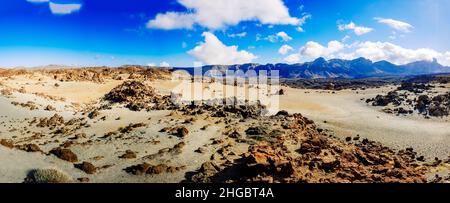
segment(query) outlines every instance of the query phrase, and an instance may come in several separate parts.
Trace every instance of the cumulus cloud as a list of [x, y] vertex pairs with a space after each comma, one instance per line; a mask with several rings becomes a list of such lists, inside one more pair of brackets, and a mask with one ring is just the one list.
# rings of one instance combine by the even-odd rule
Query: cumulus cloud
[[414, 49], [410, 49], [404, 48], [394, 44], [387, 42], [371, 42], [369, 41], [367, 42], [360, 43], [358, 47], [355, 52], [356, 56], [364, 57], [373, 61], [386, 60], [396, 64], [405, 64], [417, 61], [423, 60], [432, 61], [434, 58], [439, 59], [441, 58], [442, 54], [434, 50], [426, 48]]
[[317, 58], [322, 56], [323, 57], [328, 58], [333, 57], [333, 54], [343, 49], [345, 47], [344, 46], [341, 42], [337, 41], [330, 41], [327, 46], [323, 46], [320, 44], [316, 42], [312, 41], [308, 42], [307, 42], [305, 46], [300, 49], [300, 52], [302, 56], [309, 58]]
[[78, 11], [81, 9], [82, 5], [81, 3], [55, 3], [49, 0], [27, 0], [27, 2], [34, 3], [48, 3], [49, 8], [52, 13], [56, 15], [65, 15], [73, 13]]
[[395, 64], [400, 65], [422, 60], [431, 61], [435, 59], [441, 64], [446, 66], [450, 66], [450, 52], [439, 52], [435, 50], [427, 48], [411, 49], [406, 48], [387, 42], [375, 42], [369, 41], [357, 43], [349, 45], [336, 41], [330, 41], [327, 46], [324, 46], [319, 43], [313, 41], [309, 41], [302, 47], [300, 49], [299, 53], [295, 53], [290, 55], [283, 60], [289, 63], [295, 63], [309, 61], [313, 60], [319, 57], [323, 57], [327, 59], [338, 58], [351, 60], [359, 57], [363, 57], [375, 61], [385, 60]]
[[372, 28], [360, 26], [358, 26], [353, 22], [348, 23], [350, 24], [340, 24], [339, 23], [338, 28], [340, 31], [351, 30], [358, 36], [366, 34], [373, 31], [374, 29]]
[[285, 58], [284, 60], [289, 63], [297, 63], [301, 61], [313, 60], [319, 57], [330, 58], [335, 58], [336, 56], [335, 54], [340, 51], [345, 47], [341, 42], [337, 41], [330, 41], [327, 46], [324, 46], [319, 43], [312, 41], [310, 41], [305, 44], [305, 46], [301, 47], [299, 53], [292, 54]]
[[279, 54], [284, 55], [285, 55], [289, 52], [294, 50], [291, 46], [287, 45], [282, 45], [284, 46], [281, 46], [279, 50], [278, 49]]
[[298, 54], [292, 54], [290, 55], [285, 58], [284, 57], [284, 61], [290, 64], [292, 64], [300, 62], [300, 55]]
[[290, 16], [288, 8], [285, 5], [282, 0], [213, 0], [178, 0], [178, 3], [185, 7], [190, 12], [170, 12], [157, 14], [156, 18], [151, 20], [147, 24], [147, 28], [168, 29], [189, 29], [196, 25], [197, 25], [211, 29], [219, 29], [231, 25], [236, 25], [243, 21], [257, 21], [262, 24], [277, 25], [275, 24], [292, 25], [300, 25], [301, 21], [300, 19]]
[[411, 31], [412, 28], [415, 28], [410, 24], [402, 21], [391, 19], [389, 19], [377, 17], [373, 19], [375, 19], [379, 23], [384, 24], [396, 30], [407, 33]]
[[198, 60], [206, 64], [213, 65], [225, 65], [238, 64], [249, 63], [256, 59], [257, 57], [251, 53], [243, 50], [239, 51], [237, 46], [227, 46], [220, 41], [213, 33], [209, 32], [205, 32], [201, 35], [205, 38], [205, 41], [201, 43], [193, 49], [187, 52]]

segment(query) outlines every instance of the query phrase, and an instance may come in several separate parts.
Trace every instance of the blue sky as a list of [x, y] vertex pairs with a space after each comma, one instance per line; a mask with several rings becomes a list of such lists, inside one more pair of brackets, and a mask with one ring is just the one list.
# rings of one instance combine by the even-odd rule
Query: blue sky
[[298, 63], [311, 60], [317, 57], [350, 59], [362, 56], [374, 60], [388, 60], [394, 63], [400, 64], [418, 60], [430, 60], [436, 57], [441, 64], [450, 65], [450, 11], [450, 1], [442, 0], [380, 0], [376, 1], [350, 0], [177, 0], [158, 1], [151, 0], [2, 0], [0, 4], [0, 67], [27, 66], [35, 66], [53, 64], [98, 66], [103, 65], [116, 66], [125, 64], [191, 66], [197, 61], [205, 64], [262, 63]]

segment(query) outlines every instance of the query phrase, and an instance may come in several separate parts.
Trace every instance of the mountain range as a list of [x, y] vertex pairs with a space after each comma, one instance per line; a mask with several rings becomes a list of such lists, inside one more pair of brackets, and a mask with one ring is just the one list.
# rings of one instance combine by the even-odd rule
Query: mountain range
[[[218, 70], [223, 73], [227, 70], [241, 70], [245, 72], [251, 70], [259, 71], [264, 70], [268, 71], [273, 70], [278, 70], [281, 78], [302, 78], [306, 79], [327, 78], [363, 78], [380, 77], [403, 76], [423, 75], [441, 73], [450, 73], [450, 67], [443, 66], [436, 61], [438, 60], [428, 61], [419, 61], [403, 65], [396, 65], [387, 61], [383, 61], [373, 62], [365, 58], [359, 58], [352, 60], [335, 59], [327, 60], [323, 58], [319, 58], [311, 62], [295, 64], [285, 64], [281, 63], [275, 64], [268, 64], [264, 65], [251, 63], [239, 65], [215, 65], [205, 66], [201, 69], [204, 72], [212, 70]], [[185, 70], [192, 74], [193, 74], [193, 68], [174, 68]]]

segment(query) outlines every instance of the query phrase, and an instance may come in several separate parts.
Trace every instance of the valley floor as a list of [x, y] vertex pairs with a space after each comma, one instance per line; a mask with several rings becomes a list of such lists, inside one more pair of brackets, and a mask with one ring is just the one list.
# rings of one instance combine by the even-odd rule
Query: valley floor
[[[0, 96], [0, 139], [14, 139], [16, 145], [33, 143], [38, 145], [43, 153], [36, 152], [32, 153], [0, 146], [0, 182], [22, 182], [32, 168], [59, 168], [74, 177], [88, 177], [91, 182], [179, 182], [185, 180], [187, 171], [195, 171], [205, 162], [214, 158], [214, 153], [223, 145], [215, 145], [210, 142], [231, 142], [235, 155], [247, 152], [248, 144], [234, 142], [221, 133], [227, 128], [220, 119], [215, 118], [175, 115], [168, 111], [132, 112], [122, 106], [115, 106], [101, 111], [99, 116], [94, 119], [87, 120], [80, 126], [85, 134], [70, 149], [78, 156], [78, 160], [89, 161], [98, 167], [96, 175], [88, 175], [68, 162], [46, 154], [50, 150], [74, 139], [73, 137], [58, 137], [47, 135], [51, 131], [29, 124], [35, 118], [47, 118], [57, 114], [67, 120], [86, 117], [80, 110], [93, 105], [112, 89], [123, 82], [122, 80], [107, 80], [103, 83], [83, 82], [61, 82], [45, 76], [28, 77], [17, 76], [1, 81], [3, 89], [12, 88], [12, 94]], [[336, 91], [299, 89], [284, 87], [284, 94], [280, 96], [280, 110], [285, 110], [291, 113], [299, 113], [315, 122], [318, 127], [343, 140], [358, 136], [379, 142], [386, 146], [399, 150], [411, 147], [430, 162], [436, 158], [445, 159], [450, 156], [450, 117], [426, 119], [419, 116], [398, 116], [384, 113], [379, 109], [366, 104], [364, 100], [389, 91], [395, 87], [387, 86], [377, 89]], [[124, 168], [141, 163], [140, 159], [156, 164], [162, 163], [183, 169], [164, 176], [137, 176], [127, 173]], [[104, 135], [134, 123], [142, 123], [147, 127], [134, 129], [131, 136], [121, 140], [108, 140]], [[189, 131], [189, 135], [182, 140], [175, 136], [168, 136], [160, 129], [183, 124]], [[167, 95], [179, 82], [165, 80], [147, 82], [160, 93]], [[134, 151], [139, 160], [120, 158], [128, 150]], [[174, 154], [170, 153], [179, 143], [183, 143], [183, 150]], [[33, 133], [43, 134], [41, 138], [33, 137]], [[192, 118], [193, 122], [185, 124], [185, 120]], [[50, 105], [55, 108], [43, 110]], [[20, 106], [30, 101], [33, 104]], [[254, 123], [244, 123], [246, 127]], [[62, 99], [49, 99], [49, 96]], [[201, 148], [202, 153], [194, 152]], [[37, 109], [30, 110], [30, 105]], [[18, 102], [14, 106], [11, 102]], [[150, 156], [157, 154], [157, 158]], [[238, 158], [230, 158], [231, 161]]]

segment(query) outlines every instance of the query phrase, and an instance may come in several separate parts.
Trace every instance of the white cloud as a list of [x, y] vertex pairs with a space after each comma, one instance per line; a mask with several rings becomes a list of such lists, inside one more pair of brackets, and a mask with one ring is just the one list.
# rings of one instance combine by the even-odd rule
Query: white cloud
[[49, 2], [49, 0], [27, 0], [27, 2], [34, 3], [42, 3]]
[[287, 33], [283, 32], [278, 32], [276, 36], [280, 38], [285, 42], [287, 42], [291, 40], [292, 40], [292, 36], [291, 38]]
[[164, 14], [157, 14], [156, 18], [154, 20], [150, 20], [147, 24], [148, 29], [149, 28], [157, 28], [166, 30], [177, 29], [192, 29], [195, 21], [195, 16], [194, 14], [182, 13], [172, 12], [168, 12]]
[[399, 31], [407, 33], [411, 31], [412, 28], [414, 28], [411, 24], [401, 21], [397, 20], [382, 18], [378, 17], [373, 19], [377, 20], [379, 23], [387, 25], [392, 28]]
[[150, 67], [156, 67], [156, 64], [152, 63], [148, 63], [147, 66]]
[[160, 63], [160, 67], [170, 67], [170, 64], [167, 62], [164, 61]]
[[169, 12], [157, 15], [155, 19], [150, 20], [147, 24], [147, 28], [168, 29], [189, 29], [196, 25], [197, 25], [211, 29], [219, 29], [231, 25], [236, 25], [243, 21], [257, 21], [262, 24], [277, 25], [275, 24], [292, 25], [300, 25], [300, 19], [290, 16], [288, 9], [285, 5], [282, 0], [213, 0], [178, 0], [178, 3], [185, 7], [190, 12]]
[[450, 66], [450, 52], [447, 51], [438, 58], [439, 63], [441, 63], [441, 64], [446, 66]]
[[341, 41], [344, 42], [348, 41], [351, 37], [348, 35], [347, 35], [343, 37]]
[[[279, 32], [273, 35], [270, 35], [264, 38], [264, 40], [266, 40], [270, 42], [275, 43], [279, 41], [287, 42], [293, 39], [286, 33], [283, 31], [281, 32]], [[256, 41], [258, 41], [262, 39], [261, 35], [259, 34], [257, 34], [256, 39]]]
[[300, 62], [300, 55], [298, 54], [292, 54], [290, 55], [285, 58], [284, 57], [284, 61], [290, 64], [292, 64]]
[[405, 64], [417, 61], [423, 60], [432, 61], [434, 58], [439, 59], [442, 55], [442, 54], [434, 50], [426, 48], [414, 49], [410, 49], [404, 48], [394, 44], [387, 42], [371, 42], [369, 41], [367, 42], [360, 43], [355, 53], [356, 56], [364, 57], [371, 60], [375, 61], [386, 60], [396, 64]]
[[304, 57], [314, 59], [319, 57], [323, 57], [328, 58], [333, 57], [333, 54], [343, 49], [345, 47], [344, 46], [341, 42], [337, 41], [330, 41], [326, 47], [316, 42], [312, 41], [308, 42], [307, 42], [305, 46], [303, 46], [300, 50], [300, 54]]
[[[273, 43], [278, 42], [278, 36], [276, 35], [270, 35], [265, 38], [263, 39], [266, 40]], [[258, 39], [257, 40], [258, 42]]]
[[77, 11], [81, 8], [82, 5], [80, 4], [58, 4], [50, 2], [49, 5], [50, 9], [53, 14], [62, 15], [70, 14]]
[[82, 6], [82, 4], [78, 3], [56, 3], [52, 2], [49, 0], [27, 0], [27, 2], [34, 3], [48, 3], [49, 8], [52, 13], [56, 15], [63, 15], [70, 14], [76, 12], [80, 10]]
[[213, 33], [205, 32], [201, 35], [205, 38], [205, 41], [201, 43], [193, 49], [187, 52], [191, 55], [205, 64], [221, 65], [225, 65], [238, 64], [249, 63], [256, 59], [257, 57], [251, 53], [243, 50], [239, 51], [237, 46], [227, 46], [220, 41]]
[[294, 50], [291, 46], [287, 45], [283, 45], [283, 47], [282, 45], [278, 51], [279, 54], [284, 55], [285, 55], [289, 52]]
[[299, 24], [297, 28], [295, 29], [299, 32], [305, 32], [302, 26], [306, 23], [306, 21], [312, 17], [310, 14], [307, 14], [305, 15], [301, 18], [299, 20]]
[[247, 32], [241, 32], [243, 33], [238, 33], [228, 34], [228, 37], [233, 38], [242, 38], [246, 36], [247, 36]]
[[300, 48], [300, 52], [295, 54], [292, 54], [285, 58], [284, 60], [289, 63], [297, 63], [301, 61], [304, 61], [313, 60], [319, 57], [330, 58], [334, 58], [337, 56], [334, 54], [342, 50], [345, 46], [341, 42], [337, 41], [330, 41], [326, 47], [318, 43], [313, 41], [309, 41], [304, 46]]
[[360, 26], [358, 26], [353, 22], [348, 23], [350, 24], [340, 24], [339, 23], [338, 28], [340, 31], [351, 30], [358, 36], [366, 34], [373, 31], [374, 29], [372, 28]]
[[284, 60], [289, 63], [295, 63], [309, 61], [313, 60], [319, 57], [323, 57], [327, 59], [337, 58], [350, 60], [355, 58], [362, 57], [375, 61], [385, 60], [395, 64], [400, 65], [422, 60], [431, 61], [435, 58], [441, 65], [450, 66], [450, 52], [442, 53], [432, 49], [427, 48], [411, 49], [406, 48], [387, 42], [374, 42], [368, 41], [349, 45], [336, 41], [330, 41], [326, 47], [314, 41], [309, 41], [302, 47], [300, 49], [299, 53], [292, 54], [285, 58]]

